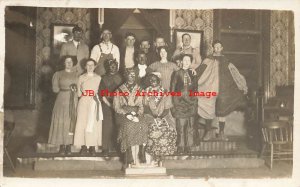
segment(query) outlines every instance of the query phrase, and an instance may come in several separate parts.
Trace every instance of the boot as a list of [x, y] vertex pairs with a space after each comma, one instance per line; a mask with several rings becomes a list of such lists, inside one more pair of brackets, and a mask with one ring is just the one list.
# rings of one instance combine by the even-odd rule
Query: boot
[[138, 156], [141, 164], [142, 163], [146, 163], [145, 147], [144, 145], [140, 145], [139, 147], [139, 151]]
[[67, 155], [71, 155], [72, 154], [71, 149], [71, 145], [67, 145], [66, 147], [65, 154]]
[[204, 120], [206, 121], [205, 132], [202, 139], [204, 140], [202, 141], [207, 141], [211, 139], [211, 135], [209, 131], [211, 130], [211, 125], [212, 121], [213, 120], [209, 119]]
[[88, 152], [87, 151], [87, 146], [83, 145], [82, 147], [81, 145], [80, 155], [85, 156], [86, 156]]
[[178, 146], [177, 149], [177, 153], [179, 154], [183, 154], [184, 152], [184, 147], [180, 146]]
[[190, 154], [191, 152], [191, 150], [189, 146], [185, 146], [184, 149], [184, 151], [186, 154]]
[[60, 145], [60, 148], [58, 154], [61, 155], [65, 155], [65, 151], [66, 149], [65, 145]]
[[219, 122], [219, 135], [218, 136], [219, 140], [224, 141], [228, 141], [229, 139], [225, 136], [224, 131], [225, 126], [225, 122]]
[[95, 146], [90, 146], [89, 148], [89, 152], [91, 156], [96, 156]]

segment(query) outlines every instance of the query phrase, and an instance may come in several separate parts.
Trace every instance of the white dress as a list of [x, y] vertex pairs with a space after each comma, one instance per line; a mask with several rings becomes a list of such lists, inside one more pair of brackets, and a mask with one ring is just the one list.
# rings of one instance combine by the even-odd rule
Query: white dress
[[[74, 138], [74, 146], [80, 146], [84, 145], [89, 146], [102, 146], [102, 124], [103, 116], [101, 103], [98, 98], [96, 103], [94, 96], [83, 96], [82, 94], [87, 90], [93, 90], [96, 97], [97, 93], [98, 95], [98, 90], [101, 79], [101, 77], [94, 73], [93, 77], [88, 75], [89, 74], [84, 74], [79, 77], [78, 84], [78, 95], [80, 98], [77, 109], [77, 119]], [[98, 105], [98, 110], [97, 108]]]

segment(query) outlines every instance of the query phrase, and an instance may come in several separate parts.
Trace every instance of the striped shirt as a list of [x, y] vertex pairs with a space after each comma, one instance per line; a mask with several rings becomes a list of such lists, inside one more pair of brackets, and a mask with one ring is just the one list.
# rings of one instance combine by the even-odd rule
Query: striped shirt
[[161, 75], [161, 83], [163, 88], [169, 90], [170, 90], [170, 86], [171, 78], [173, 72], [178, 70], [180, 69], [175, 63], [171, 62], [163, 63], [159, 62], [155, 62], [149, 66], [150, 72], [159, 72]]

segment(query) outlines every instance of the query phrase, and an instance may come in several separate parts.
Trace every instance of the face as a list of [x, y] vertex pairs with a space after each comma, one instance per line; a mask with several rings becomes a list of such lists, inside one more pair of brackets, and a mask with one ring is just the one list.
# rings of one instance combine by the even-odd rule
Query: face
[[147, 60], [147, 58], [145, 54], [139, 54], [137, 58], [138, 63], [142, 65], [146, 64]]
[[101, 37], [105, 42], [109, 42], [111, 40], [112, 36], [111, 32], [108, 30], [104, 30], [101, 36]]
[[82, 32], [80, 31], [75, 31], [73, 34], [73, 39], [76, 41], [80, 41], [80, 40], [82, 37]]
[[86, 65], [86, 69], [88, 73], [90, 73], [94, 71], [95, 67], [95, 65], [93, 61], [88, 61]]
[[183, 60], [182, 61], [182, 68], [186, 70], [187, 69], [189, 69], [191, 65], [191, 58], [188, 56], [184, 56]]
[[113, 73], [117, 72], [117, 64], [116, 63], [112, 63], [109, 65], [109, 69], [110, 73]]
[[129, 72], [128, 77], [128, 81], [126, 81], [130, 84], [133, 84], [135, 81], [135, 73], [133, 72]]
[[65, 69], [71, 69], [73, 66], [73, 62], [72, 58], [66, 58], [64, 62], [65, 64]]
[[182, 39], [183, 45], [186, 46], [190, 46], [191, 42], [191, 39], [189, 35], [184, 35]]
[[150, 47], [150, 45], [148, 41], [142, 41], [140, 45], [140, 49], [145, 52], [149, 52], [148, 51]]
[[163, 59], [167, 58], [167, 51], [165, 49], [161, 49], [160, 52], [160, 57]]
[[150, 80], [150, 85], [153, 87], [157, 87], [159, 85], [159, 81], [157, 77], [153, 75], [151, 76], [149, 82]]
[[135, 38], [132, 36], [128, 36], [125, 40], [126, 46], [131, 47], [133, 47], [135, 42]]
[[223, 49], [222, 44], [218, 43], [217, 42], [214, 46], [214, 51], [216, 54], [220, 54], [221, 53]]
[[156, 38], [155, 45], [157, 48], [163, 46], [165, 46], [166, 45], [164, 39], [165, 38]]

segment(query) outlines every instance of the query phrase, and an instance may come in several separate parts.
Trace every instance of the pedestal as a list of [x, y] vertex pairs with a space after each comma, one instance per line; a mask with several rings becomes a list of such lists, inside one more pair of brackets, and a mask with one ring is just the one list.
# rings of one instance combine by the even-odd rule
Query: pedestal
[[129, 168], [126, 168], [125, 173], [127, 175], [143, 176], [150, 175], [166, 175], [166, 168], [164, 167], [154, 166], [148, 165], [144, 164], [146, 165], [133, 166]]

